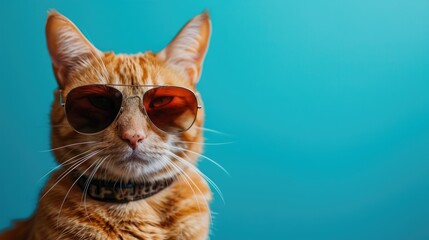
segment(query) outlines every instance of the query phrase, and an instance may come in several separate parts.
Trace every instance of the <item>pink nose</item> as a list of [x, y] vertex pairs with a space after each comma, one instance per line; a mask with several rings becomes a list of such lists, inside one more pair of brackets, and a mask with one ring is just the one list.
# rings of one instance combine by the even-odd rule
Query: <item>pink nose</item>
[[145, 137], [144, 133], [141, 131], [128, 130], [122, 133], [122, 139], [126, 140], [132, 149], [136, 149], [138, 144], [138, 143], [142, 142]]

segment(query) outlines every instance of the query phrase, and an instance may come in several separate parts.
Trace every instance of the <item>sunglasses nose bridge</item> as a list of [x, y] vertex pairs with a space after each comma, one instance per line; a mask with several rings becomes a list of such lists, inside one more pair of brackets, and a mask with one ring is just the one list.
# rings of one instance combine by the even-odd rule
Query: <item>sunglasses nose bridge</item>
[[137, 109], [142, 109], [143, 101], [141, 96], [136, 95], [132, 95], [130, 96], [124, 96], [123, 101], [122, 99], [121, 113], [125, 110], [131, 108], [136, 110]]
[[126, 96], [124, 99], [124, 101], [128, 101], [129, 99], [138, 98], [140, 102], [142, 101], [142, 97], [138, 95], [132, 95], [130, 96]]

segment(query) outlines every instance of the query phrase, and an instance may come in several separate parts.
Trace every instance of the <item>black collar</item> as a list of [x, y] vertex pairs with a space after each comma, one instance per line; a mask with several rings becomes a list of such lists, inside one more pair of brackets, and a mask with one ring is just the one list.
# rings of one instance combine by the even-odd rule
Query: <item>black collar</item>
[[124, 183], [105, 180], [96, 179], [92, 179], [88, 185], [88, 177], [75, 174], [75, 177], [80, 188], [85, 191], [87, 195], [96, 200], [104, 202], [119, 203], [126, 203], [147, 198], [156, 194], [169, 186], [174, 182], [175, 178], [171, 178], [153, 182], [142, 182], [138, 183], [132, 182]]

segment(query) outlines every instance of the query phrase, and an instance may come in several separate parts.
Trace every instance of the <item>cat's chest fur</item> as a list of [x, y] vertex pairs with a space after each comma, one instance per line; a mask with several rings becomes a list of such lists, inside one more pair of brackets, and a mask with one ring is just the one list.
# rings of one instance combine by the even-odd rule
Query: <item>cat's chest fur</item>
[[[31, 223], [33, 225], [29, 233], [30, 239], [38, 240], [47, 239], [145, 239], [206, 239], [210, 217], [209, 209], [207, 203], [211, 199], [211, 194], [205, 181], [199, 176], [190, 172], [187, 174], [195, 184], [194, 189], [190, 189], [187, 183], [178, 179], [170, 186], [154, 196], [147, 199], [121, 204], [100, 202], [84, 195], [79, 187], [75, 186], [70, 189], [74, 182], [72, 178], [65, 178], [40, 201], [37, 211]], [[61, 172], [56, 172], [46, 184], [45, 191], [49, 189], [56, 181]], [[202, 191], [198, 196], [194, 195], [194, 191]]]

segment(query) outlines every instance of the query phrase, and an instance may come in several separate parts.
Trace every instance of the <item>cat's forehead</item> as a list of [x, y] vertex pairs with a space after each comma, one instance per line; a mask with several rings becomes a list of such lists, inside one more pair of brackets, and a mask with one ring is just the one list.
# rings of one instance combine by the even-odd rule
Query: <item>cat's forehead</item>
[[109, 70], [110, 77], [107, 83], [114, 84], [141, 85], [179, 85], [186, 86], [188, 82], [183, 81], [182, 77], [170, 69], [151, 52], [130, 55], [126, 54], [120, 54], [106, 53], [103, 61], [106, 61], [106, 65], [109, 65], [110, 71]]
[[171, 69], [162, 61], [157, 58], [156, 55], [150, 52], [134, 54], [115, 54], [112, 52], [107, 52], [100, 58], [94, 59], [84, 65], [85, 67], [72, 74], [73, 79], [66, 87], [65, 92], [79, 86], [93, 84], [109, 84], [132, 85], [173, 85], [191, 88], [191, 84], [178, 72]]

